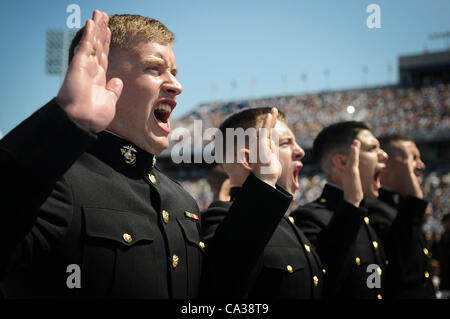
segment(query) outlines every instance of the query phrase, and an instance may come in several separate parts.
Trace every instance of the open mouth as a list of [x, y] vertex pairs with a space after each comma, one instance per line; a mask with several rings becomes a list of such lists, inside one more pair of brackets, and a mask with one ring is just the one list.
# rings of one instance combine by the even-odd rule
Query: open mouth
[[419, 183], [422, 183], [423, 181], [423, 172], [418, 170], [414, 170], [414, 173]]
[[302, 162], [301, 164], [300, 162], [295, 168], [293, 174], [293, 185], [296, 191], [297, 190], [300, 188], [299, 185], [299, 181], [298, 177], [299, 173], [303, 166]]
[[159, 105], [157, 105], [153, 111], [154, 117], [155, 118], [158, 125], [164, 132], [169, 133], [170, 133], [170, 117], [175, 105], [174, 103], [161, 102]]
[[377, 190], [378, 189], [381, 187], [380, 174], [381, 176], [381, 170], [377, 170], [374, 176], [374, 184]]

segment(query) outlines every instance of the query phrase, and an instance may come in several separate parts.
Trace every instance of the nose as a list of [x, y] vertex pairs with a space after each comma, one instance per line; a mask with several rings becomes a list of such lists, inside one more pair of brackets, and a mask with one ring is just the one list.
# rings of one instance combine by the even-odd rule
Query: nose
[[417, 161], [417, 169], [421, 170], [425, 170], [426, 166], [424, 162], [423, 162], [420, 157]]
[[305, 156], [305, 152], [295, 141], [294, 146], [293, 155], [294, 159], [299, 160], [300, 160]]
[[182, 93], [183, 89], [182, 86], [177, 79], [173, 74], [169, 73], [168, 78], [163, 84], [163, 90], [170, 95], [174, 97]]
[[389, 157], [387, 153], [382, 149], [380, 147], [378, 154], [378, 161], [384, 163], [386, 163]]

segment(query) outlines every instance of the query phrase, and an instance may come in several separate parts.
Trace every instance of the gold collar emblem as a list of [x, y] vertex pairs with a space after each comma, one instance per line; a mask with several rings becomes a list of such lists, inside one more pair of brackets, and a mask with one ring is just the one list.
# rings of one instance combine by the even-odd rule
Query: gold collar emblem
[[121, 152], [124, 157], [126, 163], [131, 165], [135, 163], [136, 161], [136, 157], [135, 153], [138, 152], [131, 146], [123, 146], [123, 148], [121, 148]]

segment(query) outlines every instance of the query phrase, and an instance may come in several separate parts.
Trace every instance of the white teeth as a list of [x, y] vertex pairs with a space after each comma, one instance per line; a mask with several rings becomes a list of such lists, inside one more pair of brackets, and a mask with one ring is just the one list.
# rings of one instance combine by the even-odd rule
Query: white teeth
[[157, 110], [161, 110], [169, 112], [173, 111], [172, 110], [171, 106], [167, 104], [161, 104], [157, 106], [156, 109]]

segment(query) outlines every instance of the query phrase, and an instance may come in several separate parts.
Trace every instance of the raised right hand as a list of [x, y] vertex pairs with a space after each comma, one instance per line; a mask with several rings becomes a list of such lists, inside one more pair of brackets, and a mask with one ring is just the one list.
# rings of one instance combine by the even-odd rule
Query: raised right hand
[[272, 108], [270, 113], [267, 114], [263, 122], [260, 132], [258, 135], [258, 159], [257, 163], [252, 164], [252, 170], [255, 175], [256, 176], [268, 184], [275, 187], [276, 183], [282, 172], [282, 167], [280, 162], [275, 144], [272, 138], [272, 133], [278, 120], [278, 111], [276, 108]]
[[423, 192], [420, 185], [418, 178], [415, 173], [416, 165], [412, 154], [406, 154], [406, 156], [399, 156], [393, 157], [390, 162], [390, 169], [395, 172], [396, 183], [393, 183], [394, 186], [390, 188], [395, 192], [396, 192], [404, 196], [411, 196], [423, 199]]
[[87, 20], [84, 33], [74, 55], [61, 88], [56, 98], [59, 105], [64, 108], [72, 119], [87, 129], [96, 133], [105, 130], [114, 117], [116, 104], [122, 91], [123, 85], [122, 81], [117, 78], [113, 78], [106, 82], [106, 74], [108, 66], [108, 57], [110, 45], [111, 32], [108, 26], [109, 16], [104, 12], [95, 10], [93, 14], [93, 19]]
[[358, 140], [354, 140], [351, 146], [350, 154], [347, 159], [346, 164], [343, 170], [342, 179], [343, 188], [344, 192], [344, 199], [358, 208], [364, 196], [359, 170], [359, 157], [361, 142]]

